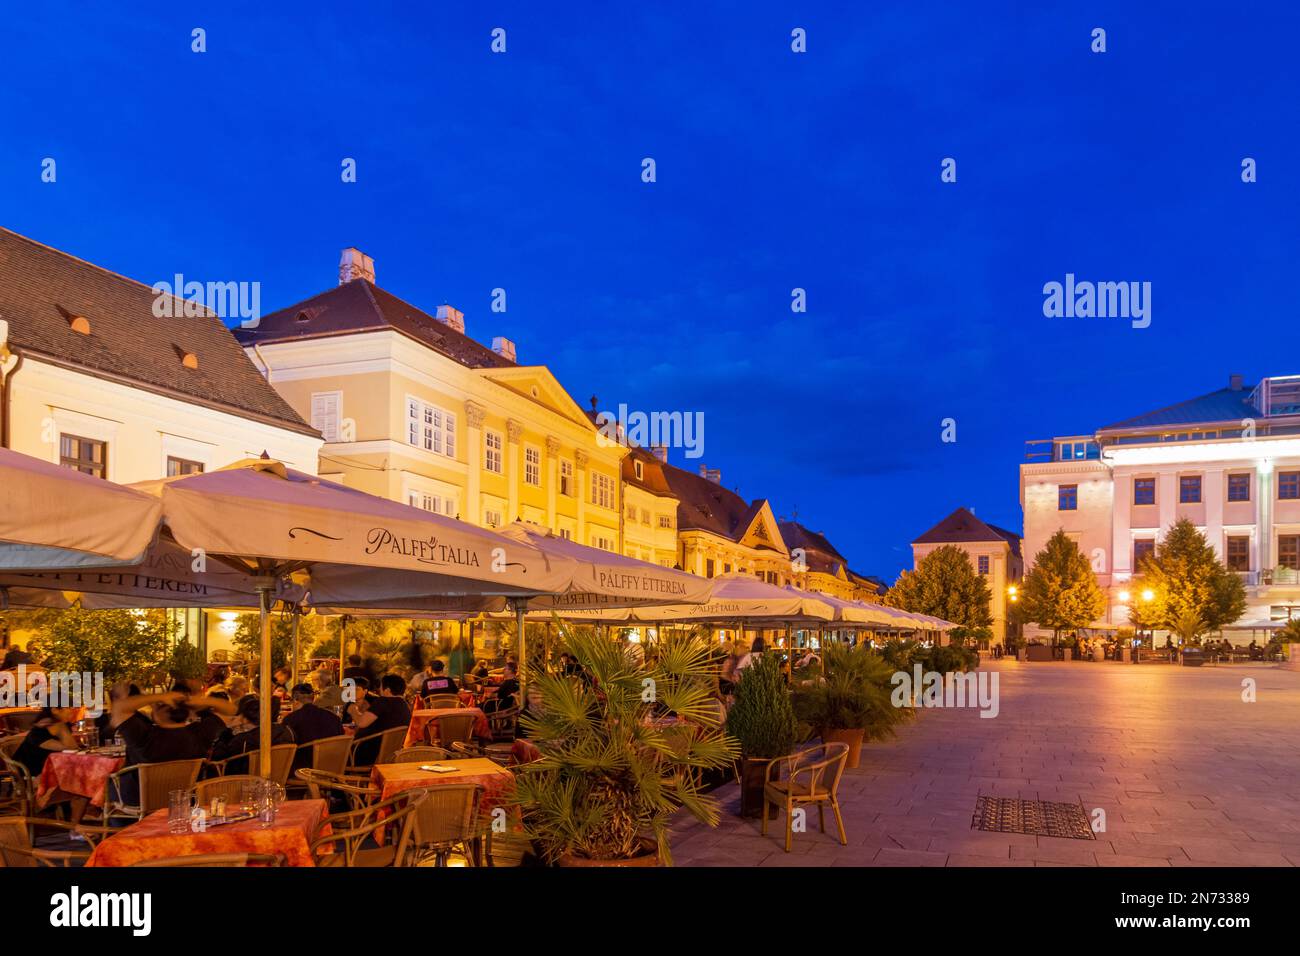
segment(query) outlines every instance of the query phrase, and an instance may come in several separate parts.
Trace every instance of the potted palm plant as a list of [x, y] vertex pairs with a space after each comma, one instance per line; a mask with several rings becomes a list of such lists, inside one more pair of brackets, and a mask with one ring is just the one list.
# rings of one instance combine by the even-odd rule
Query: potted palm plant
[[741, 816], [754, 817], [761, 815], [764, 786], [771, 761], [789, 754], [794, 744], [797, 724], [789, 692], [783, 681], [778, 656], [771, 654], [764, 654], [743, 671], [735, 692], [735, 702], [727, 716], [726, 730], [738, 743], [741, 757], [737, 774], [741, 791]]
[[894, 670], [881, 656], [864, 645], [831, 644], [825, 647], [823, 656], [824, 676], [821, 681], [803, 685], [796, 690], [793, 701], [795, 713], [798, 719], [816, 728], [824, 742], [843, 742], [849, 745], [847, 767], [858, 767], [861, 745], [864, 739], [878, 739], [893, 734], [896, 725], [907, 718], [909, 710], [895, 707], [891, 701], [891, 680]]
[[586, 672], [582, 678], [536, 672], [529, 680], [540, 707], [522, 716], [521, 723], [541, 751], [541, 759], [521, 767], [512, 801], [521, 813], [524, 832], [547, 862], [564, 866], [648, 866], [672, 864], [667, 830], [674, 814], [683, 809], [708, 826], [716, 825], [719, 815], [717, 801], [701, 792], [699, 772], [729, 766], [739, 752], [735, 742], [721, 730], [722, 712], [713, 692], [716, 676], [707, 642], [693, 633], [660, 640], [652, 657], [643, 660], [624, 646], [589, 631], [573, 630], [557, 621], [566, 647]]

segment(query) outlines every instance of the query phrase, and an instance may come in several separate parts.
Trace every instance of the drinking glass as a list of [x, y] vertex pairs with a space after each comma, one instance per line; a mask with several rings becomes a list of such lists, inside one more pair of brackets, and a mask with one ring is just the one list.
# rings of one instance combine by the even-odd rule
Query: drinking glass
[[192, 804], [192, 791], [181, 789], [170, 791], [169, 796], [168, 829], [171, 834], [183, 834], [188, 832], [190, 828], [190, 816]]

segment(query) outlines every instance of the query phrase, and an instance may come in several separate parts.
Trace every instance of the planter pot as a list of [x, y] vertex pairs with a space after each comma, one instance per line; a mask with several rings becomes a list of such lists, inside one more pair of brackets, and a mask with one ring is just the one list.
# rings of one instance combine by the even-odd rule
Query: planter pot
[[761, 816], [762, 810], [764, 786], [772, 759], [763, 758], [743, 758], [738, 767], [741, 795], [740, 816], [755, 818]]
[[858, 767], [861, 747], [863, 741], [864, 733], [862, 729], [827, 729], [822, 730], [821, 736], [824, 743], [839, 742], [848, 744], [849, 748], [847, 757], [846, 768], [853, 769]]
[[655, 841], [647, 839], [641, 839], [643, 853], [635, 858], [612, 860], [596, 860], [571, 854], [562, 854], [557, 861], [559, 867], [596, 868], [659, 867], [660, 861]]

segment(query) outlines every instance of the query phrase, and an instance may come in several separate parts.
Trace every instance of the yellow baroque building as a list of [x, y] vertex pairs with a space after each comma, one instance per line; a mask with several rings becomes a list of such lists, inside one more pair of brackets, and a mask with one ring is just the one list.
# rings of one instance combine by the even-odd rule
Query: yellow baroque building
[[248, 354], [283, 398], [324, 435], [319, 474], [359, 489], [489, 528], [520, 520], [535, 523], [571, 540], [611, 551], [621, 551], [621, 464], [628, 448], [599, 440], [592, 422], [545, 366], [518, 364], [513, 342], [498, 336], [490, 349], [466, 335], [462, 312], [444, 304], [432, 316], [375, 285], [371, 259], [352, 249], [345, 250], [337, 287], [244, 325], [235, 333]]

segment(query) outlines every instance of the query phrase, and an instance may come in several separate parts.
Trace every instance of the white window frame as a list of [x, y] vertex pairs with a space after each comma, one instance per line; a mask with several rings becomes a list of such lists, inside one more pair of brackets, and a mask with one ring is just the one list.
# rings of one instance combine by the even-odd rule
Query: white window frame
[[485, 430], [483, 434], [484, 440], [484, 470], [499, 475], [503, 473], [503, 460], [504, 436], [500, 432], [493, 430]]
[[559, 462], [559, 477], [560, 485], [559, 490], [560, 494], [570, 497], [575, 497], [575, 483], [573, 465], [572, 460], [562, 458]]
[[435, 455], [456, 459], [456, 413], [408, 394], [406, 398], [406, 440], [408, 444]]
[[595, 505], [613, 510], [616, 506], [616, 498], [613, 480], [606, 474], [594, 470], [589, 472], [591, 488], [591, 503]]
[[525, 484], [534, 487], [541, 487], [541, 448], [530, 444], [524, 444], [524, 466], [523, 479]]
[[[331, 391], [315, 392], [311, 393], [310, 412], [310, 422], [311, 426], [321, 432], [326, 443], [338, 443], [341, 439], [343, 411], [342, 406], [342, 390], [332, 390]], [[332, 431], [318, 423], [317, 406], [318, 401], [323, 402], [327, 400], [332, 400], [334, 404], [333, 417], [333, 427]]]

